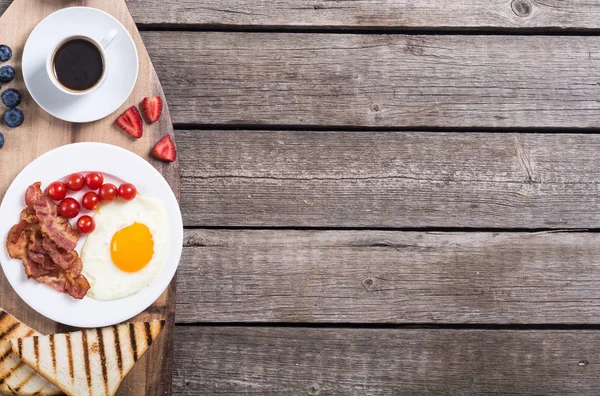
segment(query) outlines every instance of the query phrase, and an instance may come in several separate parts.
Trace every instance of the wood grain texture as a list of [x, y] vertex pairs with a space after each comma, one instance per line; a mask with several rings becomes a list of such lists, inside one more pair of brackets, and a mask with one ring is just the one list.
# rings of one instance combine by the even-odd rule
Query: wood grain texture
[[[10, 85], [25, 93], [21, 106], [26, 116], [25, 124], [15, 130], [1, 129], [7, 141], [0, 155], [0, 199], [19, 171], [40, 155], [56, 147], [74, 142], [91, 141], [106, 142], [125, 147], [145, 158], [163, 174], [175, 193], [179, 193], [179, 164], [165, 165], [149, 157], [154, 142], [166, 134], [174, 134], [169, 112], [166, 106], [161, 120], [152, 126], [145, 125], [145, 136], [134, 142], [113, 124], [116, 116], [133, 104], [139, 104], [144, 96], [164, 96], [162, 89], [135, 24], [123, 0], [98, 1], [86, 0], [55, 0], [43, 1], [15, 0], [0, 20], [0, 34], [3, 43], [13, 47], [13, 58], [9, 63], [18, 68], [17, 78]], [[22, 50], [26, 40], [34, 26], [46, 16], [61, 8], [76, 5], [97, 7], [111, 14], [121, 21], [133, 37], [137, 47], [140, 64], [138, 81], [132, 94], [123, 106], [112, 115], [97, 122], [85, 124], [74, 124], [63, 122], [52, 117], [39, 108], [27, 93], [20, 71]], [[168, 324], [158, 340], [139, 362], [123, 383], [121, 394], [134, 395], [169, 395], [171, 390], [172, 352], [172, 330], [174, 323], [175, 295], [175, 282], [148, 311], [132, 320], [144, 320], [162, 318], [167, 319]], [[24, 304], [12, 289], [4, 275], [0, 273], [0, 305], [32, 327], [43, 333], [50, 333], [67, 329], [35, 313]], [[19, 218], [15, 213], [15, 224]]]
[[600, 260], [598, 249], [600, 235], [595, 233], [440, 233], [377, 231], [187, 230], [185, 236], [185, 245], [178, 284], [181, 297], [177, 304], [177, 322], [182, 323], [218, 322], [367, 323], [550, 324], [600, 324], [600, 293], [595, 286], [600, 280], [596, 265]]
[[439, 28], [479, 29], [526, 28], [562, 28], [597, 29], [600, 25], [597, 16], [600, 11], [600, 4], [582, 0], [444, 0], [418, 0], [414, 1], [398, 0], [302, 0], [290, 2], [285, 0], [263, 1], [241, 0], [219, 0], [215, 1], [201, 0], [128, 0], [136, 21], [152, 24], [223, 25], [227, 26], [308, 27], [394, 28]]
[[600, 334], [596, 331], [522, 331], [362, 329], [279, 328], [177, 327], [176, 332], [176, 371], [174, 377], [174, 392], [183, 395], [215, 394], [224, 395], [254, 394], [267, 395], [503, 395], [596, 395], [600, 392], [598, 381], [597, 358], [599, 352]]
[[186, 226], [369, 227], [374, 228], [391, 227], [578, 228], [597, 228], [600, 223], [598, 196], [600, 154], [597, 149], [597, 136], [580, 134], [452, 133], [268, 131], [177, 131], [177, 137], [182, 169], [182, 210]]
[[[459, 1], [415, 0], [409, 2], [404, 0], [357, 0], [353, 1], [333, 0], [297, 0], [292, 2], [284, 0], [260, 1], [244, 0], [127, 0], [128, 4], [136, 22], [141, 24], [160, 25], [218, 26], [267, 27], [367, 28], [478, 29], [483, 30], [513, 28], [598, 29], [600, 24], [596, 16], [600, 11], [600, 4], [583, 0], [463, 0]], [[0, 11], [8, 6], [11, 0], [0, 0]]]
[[175, 123], [225, 124], [359, 126], [388, 127], [418, 126], [453, 127], [599, 127], [600, 98], [600, 41], [595, 37], [566, 36], [380, 35], [242, 33], [161, 31], [142, 34], [168, 97]]

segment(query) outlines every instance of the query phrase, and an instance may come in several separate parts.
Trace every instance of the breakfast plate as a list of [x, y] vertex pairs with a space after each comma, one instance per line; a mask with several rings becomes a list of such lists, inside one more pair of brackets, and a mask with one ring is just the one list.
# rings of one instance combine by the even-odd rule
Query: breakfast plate
[[[132, 318], [153, 304], [166, 289], [175, 275], [182, 252], [183, 236], [183, 224], [177, 199], [162, 175], [144, 159], [126, 149], [103, 143], [76, 143], [57, 148], [41, 156], [28, 165], [15, 179], [9, 188], [0, 206], [0, 263], [9, 282], [21, 299], [37, 312], [50, 319], [66, 325], [88, 328], [110, 326]], [[77, 172], [85, 174], [92, 171], [101, 172], [104, 176], [104, 182], [118, 186], [125, 182], [135, 185], [139, 195], [130, 202], [154, 202], [164, 209], [164, 222], [140, 210], [135, 221], [143, 224], [147, 223], [150, 229], [160, 231], [162, 236], [153, 233], [155, 253], [164, 259], [164, 264], [152, 278], [145, 280], [146, 284], [136, 293], [124, 297], [123, 289], [116, 292], [117, 299], [109, 300], [93, 299], [88, 296], [77, 300], [46, 285], [27, 278], [21, 260], [11, 258], [5, 246], [10, 230], [19, 220], [19, 215], [25, 207], [24, 194], [34, 182], [42, 182], [42, 190], [56, 180], [63, 180], [68, 176]], [[96, 215], [110, 220], [115, 207], [126, 205], [116, 202], [103, 204]], [[96, 236], [95, 246], [102, 246], [102, 235], [94, 233], [100, 229], [100, 225], [89, 237]], [[79, 240], [75, 250], [81, 254], [86, 238], [85, 234]], [[104, 284], [118, 284], [119, 280], [112, 271], [110, 277]], [[89, 257], [109, 255], [92, 249]], [[90, 271], [86, 267], [86, 260], [83, 260], [83, 274]], [[83, 194], [83, 190], [73, 196], [78, 199]], [[113, 217], [115, 225], [120, 220]], [[110, 241], [104, 241], [107, 248]], [[120, 282], [126, 288], [128, 283]], [[107, 226], [111, 221], [103, 221]], [[117, 211], [115, 216], [122, 217]], [[70, 224], [76, 224], [73, 218]]]
[[[47, 112], [57, 118], [70, 122], [82, 123], [94, 121], [104, 118], [118, 109], [130, 95], [136, 84], [139, 69], [137, 49], [131, 36], [122, 24], [112, 16], [105, 12], [91, 7], [69, 7], [50, 14], [35, 27], [28, 38], [23, 51], [22, 64], [23, 78], [30, 94], [37, 104]], [[105, 51], [106, 61], [106, 74], [103, 84], [88, 94], [80, 96], [69, 95], [54, 84], [47, 71], [47, 59], [66, 36], [83, 36], [91, 38], [99, 43], [106, 37], [109, 32], [114, 32], [114, 37]]]

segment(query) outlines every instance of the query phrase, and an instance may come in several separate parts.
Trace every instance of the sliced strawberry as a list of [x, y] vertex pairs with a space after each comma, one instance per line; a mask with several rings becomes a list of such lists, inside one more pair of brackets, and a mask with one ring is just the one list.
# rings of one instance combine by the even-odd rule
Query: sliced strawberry
[[158, 97], [148, 97], [144, 98], [142, 102], [142, 106], [145, 116], [149, 123], [153, 123], [157, 121], [160, 117], [162, 112], [163, 107], [163, 103], [161, 98], [157, 96]]
[[168, 162], [174, 162], [176, 159], [176, 148], [173, 141], [169, 135], [165, 135], [155, 146], [153, 152], [154, 156], [159, 159]]
[[140, 138], [143, 133], [143, 124], [141, 115], [138, 109], [134, 106], [132, 106], [123, 113], [116, 121], [116, 125], [118, 126], [126, 132], [131, 136], [135, 138]]

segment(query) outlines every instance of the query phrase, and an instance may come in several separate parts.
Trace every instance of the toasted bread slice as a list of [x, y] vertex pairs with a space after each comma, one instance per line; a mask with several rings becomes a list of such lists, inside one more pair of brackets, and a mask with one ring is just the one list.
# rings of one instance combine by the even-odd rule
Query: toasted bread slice
[[37, 373], [29, 366], [13, 353], [10, 340], [15, 338], [32, 336], [40, 334], [16, 319], [5, 311], [0, 308], [0, 394], [19, 395], [39, 395], [50, 396], [63, 394], [58, 388]]
[[69, 396], [110, 396], [115, 394], [124, 378], [157, 337], [164, 326], [165, 321], [153, 321], [150, 322], [131, 323], [99, 329], [90, 329], [77, 332], [44, 336], [34, 336], [13, 340], [13, 351], [25, 362]]

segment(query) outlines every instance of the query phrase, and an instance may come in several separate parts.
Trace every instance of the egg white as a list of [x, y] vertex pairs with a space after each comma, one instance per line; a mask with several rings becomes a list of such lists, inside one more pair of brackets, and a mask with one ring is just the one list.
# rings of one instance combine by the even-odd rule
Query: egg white
[[[161, 272], [165, 265], [168, 248], [169, 225], [166, 212], [159, 200], [138, 195], [134, 200], [128, 201], [117, 200], [104, 204], [94, 216], [96, 228], [87, 238], [83, 247], [81, 257], [83, 264], [83, 274], [88, 280], [91, 286], [86, 296], [93, 299], [105, 301], [120, 299], [135, 294], [150, 284], [155, 277]], [[146, 267], [136, 273], [129, 273], [121, 270], [111, 261], [110, 246], [113, 237], [116, 232], [136, 222], [146, 225], [152, 234], [154, 243], [154, 255]]]

